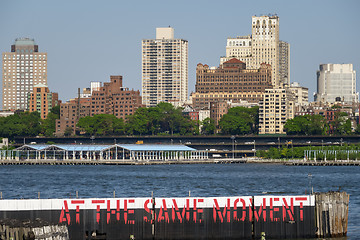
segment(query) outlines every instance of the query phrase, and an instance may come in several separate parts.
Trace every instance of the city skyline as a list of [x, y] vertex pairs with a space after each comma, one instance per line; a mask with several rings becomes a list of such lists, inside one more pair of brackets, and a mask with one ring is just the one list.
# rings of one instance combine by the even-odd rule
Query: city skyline
[[189, 41], [189, 95], [195, 88], [196, 64], [205, 62], [210, 66], [218, 66], [220, 57], [225, 55], [227, 38], [248, 35], [251, 31], [251, 16], [258, 15], [277, 14], [280, 19], [280, 39], [290, 44], [291, 82], [298, 82], [303, 86], [309, 88], [309, 101], [313, 101], [313, 94], [316, 90], [316, 73], [320, 64], [333, 63], [352, 63], [356, 72], [360, 68], [360, 51], [356, 44], [360, 32], [354, 30], [356, 26], [356, 11], [360, 5], [357, 1], [338, 2], [334, 1], [300, 2], [274, 1], [270, 2], [262, 1], [256, 3], [232, 1], [223, 6], [213, 1], [202, 1], [196, 2], [184, 1], [165, 6], [165, 1], [159, 1], [153, 4], [147, 2], [129, 3], [121, 3], [109, 0], [106, 5], [93, 1], [79, 1], [75, 2], [65, 1], [52, 2], [42, 1], [33, 2], [21, 1], [1, 1], [0, 6], [0, 29], [4, 32], [0, 40], [0, 52], [8, 52], [15, 39], [25, 37], [34, 38], [42, 52], [48, 53], [48, 85], [50, 90], [59, 93], [59, 99], [65, 101], [77, 96], [77, 88], [89, 87], [91, 81], [106, 82], [110, 75], [124, 75], [124, 86], [141, 91], [141, 40], [154, 37], [154, 28], [172, 26], [176, 31], [176, 36]]

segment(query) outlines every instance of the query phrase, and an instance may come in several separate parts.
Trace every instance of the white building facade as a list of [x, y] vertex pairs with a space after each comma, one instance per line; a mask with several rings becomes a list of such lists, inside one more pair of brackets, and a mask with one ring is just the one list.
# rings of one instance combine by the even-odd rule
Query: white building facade
[[349, 104], [359, 102], [359, 93], [356, 92], [356, 72], [353, 68], [353, 64], [321, 64], [320, 68], [317, 72], [317, 92], [314, 97], [315, 102], [329, 103], [342, 102]]
[[300, 86], [301, 85], [297, 82], [294, 82], [290, 84], [290, 86], [286, 89], [293, 95], [295, 106], [305, 106], [309, 104], [308, 97], [308, 88]]
[[174, 38], [174, 29], [170, 27], [166, 28], [156, 28], [156, 39], [144, 39], [142, 42], [142, 103], [148, 107], [156, 105], [161, 102], [167, 102], [178, 105], [187, 100], [188, 92], [188, 41], [186, 40]]
[[47, 53], [38, 52], [38, 46], [33, 39], [25, 38], [17, 38], [11, 48], [11, 52], [4, 52], [2, 55], [3, 68], [2, 81], [3, 93], [2, 110], [27, 110], [28, 100], [28, 94], [33, 91], [33, 86], [39, 84], [47, 85]]

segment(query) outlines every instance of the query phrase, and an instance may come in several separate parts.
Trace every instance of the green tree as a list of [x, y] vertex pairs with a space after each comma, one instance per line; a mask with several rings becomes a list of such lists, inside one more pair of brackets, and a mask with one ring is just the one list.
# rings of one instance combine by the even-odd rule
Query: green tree
[[41, 121], [40, 114], [37, 112], [26, 112], [22, 113], [16, 113], [13, 115], [7, 117], [1, 118], [0, 119], [0, 136], [9, 138], [11, 139], [16, 136], [37, 136], [40, 132], [41, 134]]
[[43, 135], [48, 136], [53, 136], [56, 130], [56, 120], [60, 118], [60, 106], [56, 106], [52, 108], [48, 114], [46, 119], [43, 120], [41, 126], [41, 131]]
[[219, 122], [219, 126], [223, 134], [236, 134], [240, 135], [247, 134], [256, 134], [258, 131], [258, 107], [249, 108], [241, 107], [236, 107], [229, 109], [228, 113], [223, 115]]
[[[138, 108], [133, 115], [128, 115], [127, 118], [125, 126], [125, 130], [127, 134], [132, 135], [141, 135], [148, 134], [149, 129], [147, 128], [149, 124], [149, 120], [147, 115], [148, 111], [148, 109], [143, 107], [142, 108]], [[149, 130], [151, 131], [154, 131], [154, 129]]]
[[311, 124], [308, 126], [308, 130], [306, 135], [326, 135], [329, 129], [329, 126], [324, 116], [320, 115], [306, 115]]
[[205, 135], [207, 135], [214, 134], [216, 129], [215, 123], [213, 119], [209, 118], [205, 118], [202, 122], [201, 133]]
[[287, 120], [286, 124], [284, 125], [284, 129], [288, 135], [324, 135], [328, 132], [329, 126], [326, 121], [326, 120], [323, 116], [319, 115], [306, 115], [304, 116], [297, 116], [292, 119]]
[[297, 116], [292, 119], [287, 120], [287, 121], [284, 126], [284, 129], [288, 135], [305, 135], [307, 131], [307, 129], [309, 125], [310, 124], [308, 119], [304, 116]]
[[334, 134], [341, 135], [351, 134], [352, 129], [351, 128], [351, 122], [349, 118], [347, 113], [343, 112], [336, 112], [335, 115], [335, 119], [330, 124], [332, 128]]
[[66, 127], [64, 131], [64, 136], [69, 136], [73, 135], [73, 128], [71, 127]]
[[357, 126], [355, 130], [355, 134], [360, 134], [360, 124], [357, 124]]
[[88, 116], [86, 117], [80, 118], [78, 123], [77, 126], [81, 132], [83, 132], [87, 135], [96, 135], [100, 136], [111, 135], [115, 135], [115, 134], [119, 135], [124, 133], [124, 124], [122, 119], [117, 119], [114, 115], [108, 114], [98, 114], [100, 115], [95, 115], [92, 117]]

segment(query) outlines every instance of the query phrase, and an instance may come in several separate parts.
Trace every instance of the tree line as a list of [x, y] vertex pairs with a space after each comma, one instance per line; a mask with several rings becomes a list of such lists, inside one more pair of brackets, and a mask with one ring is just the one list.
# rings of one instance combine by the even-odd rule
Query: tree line
[[[311, 115], [297, 116], [292, 119], [287, 120], [286, 125], [285, 123], [284, 129], [288, 135], [328, 135], [332, 134], [337, 135], [348, 135], [352, 134], [351, 120], [349, 118], [347, 113], [343, 112], [335, 112], [334, 119], [333, 121], [328, 121], [324, 116], [320, 115]], [[360, 134], [360, 123], [355, 130], [355, 134]]]
[[60, 108], [61, 107], [57, 106], [52, 108], [45, 120], [41, 120], [40, 113], [36, 112], [19, 112], [7, 117], [0, 117], [0, 136], [5, 138], [9, 138], [11, 139], [15, 137], [28, 136], [32, 137], [40, 135], [45, 136], [51, 136], [55, 133], [56, 119], [59, 119], [60, 113]]
[[[230, 108], [227, 114], [224, 114], [216, 126], [213, 119], [207, 118], [202, 121], [191, 120], [189, 116], [183, 114], [182, 108], [176, 108], [169, 103], [159, 103], [157, 106], [148, 108], [144, 107], [138, 108], [133, 115], [128, 115], [125, 120], [117, 118], [113, 115], [102, 114], [80, 118], [76, 127], [76, 135], [97, 136], [126, 135], [212, 135], [216, 134], [233, 135], [253, 135], [258, 134], [259, 124], [259, 107], [253, 107], [251, 108], [239, 107]], [[60, 106], [52, 108], [46, 119], [42, 120], [39, 113], [35, 112], [29, 113], [30, 112], [16, 113], [11, 116], [0, 118], [0, 137], [5, 137], [10, 138], [25, 136], [54, 136], [56, 119], [60, 119]], [[344, 135], [351, 134], [351, 123], [346, 114], [338, 112], [335, 116], [335, 120], [329, 123], [322, 115], [312, 115], [298, 116], [293, 119], [288, 120], [285, 125], [285, 130], [288, 135], [327, 135], [331, 132], [335, 134]], [[74, 130], [68, 127], [65, 131], [65, 136], [69, 136], [73, 134]], [[359, 135], [360, 131], [359, 125], [355, 132]]]

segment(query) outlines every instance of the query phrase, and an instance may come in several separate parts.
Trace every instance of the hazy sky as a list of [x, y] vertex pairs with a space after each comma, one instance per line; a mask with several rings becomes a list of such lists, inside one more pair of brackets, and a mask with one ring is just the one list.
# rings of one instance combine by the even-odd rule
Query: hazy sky
[[77, 88], [89, 87], [91, 81], [109, 82], [109, 75], [122, 75], [124, 87], [141, 90], [141, 40], [155, 38], [155, 28], [171, 26], [175, 29], [175, 38], [187, 39], [189, 43], [189, 93], [195, 90], [195, 70], [198, 63], [208, 64], [210, 66], [218, 66], [220, 56], [225, 56], [226, 38], [251, 34], [251, 19], [252, 15], [277, 14], [280, 19], [280, 39], [289, 42], [291, 46], [291, 82], [298, 82], [309, 89], [309, 100], [313, 102], [313, 94], [316, 90], [316, 72], [320, 63], [352, 63], [359, 75], [360, 65], [360, 49], [359, 45], [360, 33], [360, 1], [316, 1], [312, 0], [292, 1], [261, 0], [255, 1], [230, 0], [226, 1], [169, 1], [121, 1], [63, 0], [59, 1], [39, 0], [0, 0], [0, 52], [8, 52], [16, 37], [33, 37], [39, 46], [39, 52], [48, 52], [48, 84], [51, 91], [59, 93], [59, 98], [64, 101], [77, 96]]

